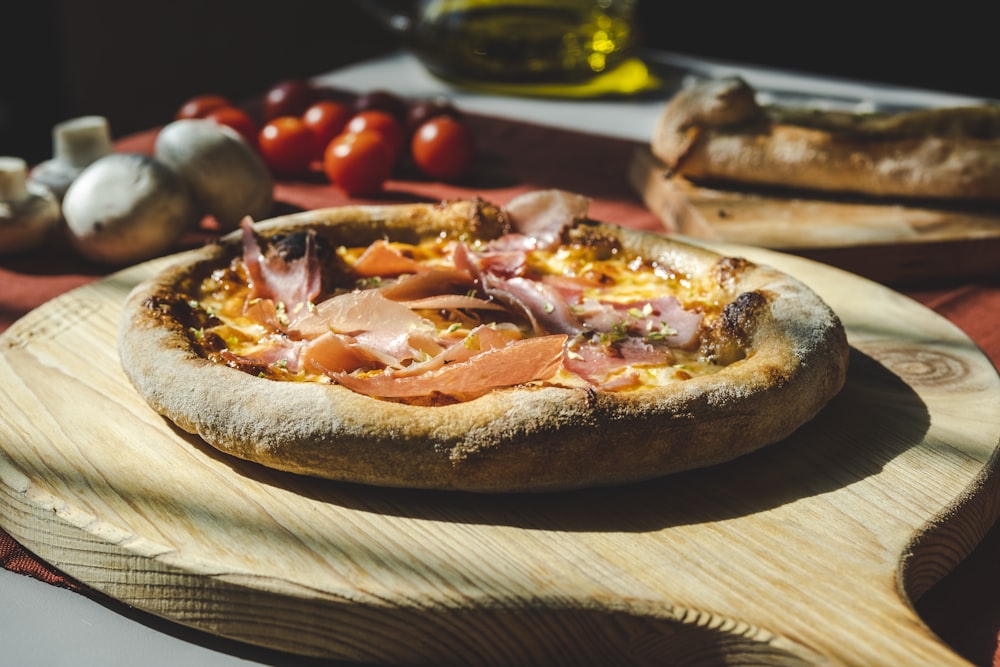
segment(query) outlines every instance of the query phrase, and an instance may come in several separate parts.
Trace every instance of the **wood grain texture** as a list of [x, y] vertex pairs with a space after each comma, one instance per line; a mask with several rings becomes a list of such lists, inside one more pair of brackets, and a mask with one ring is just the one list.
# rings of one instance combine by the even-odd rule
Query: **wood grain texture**
[[995, 461], [1000, 430], [1000, 377], [982, 354], [956, 327], [903, 296], [863, 279], [799, 258], [751, 248], [728, 248], [793, 273], [814, 287], [842, 315], [853, 350], [847, 386], [818, 417], [785, 441], [728, 464], [625, 487], [572, 493], [502, 496], [378, 489], [297, 477], [226, 457], [162, 420], [133, 392], [118, 364], [114, 330], [126, 291], [169, 259], [138, 266], [58, 297], [26, 316], [0, 336], [0, 518], [3, 528], [34, 553], [101, 592], [155, 614], [226, 637], [300, 654], [388, 664], [720, 664], [965, 664], [919, 620], [910, 604], [967, 555], [1000, 513]]
[[910, 285], [936, 280], [996, 278], [1000, 273], [1000, 210], [934, 207], [899, 203], [885, 204], [848, 199], [816, 198], [760, 191], [753, 192], [698, 186], [679, 176], [669, 177], [665, 166], [645, 147], [636, 150], [630, 165], [629, 181], [650, 210], [662, 220], [666, 230], [702, 240], [757, 246], [810, 258], [889, 285]]

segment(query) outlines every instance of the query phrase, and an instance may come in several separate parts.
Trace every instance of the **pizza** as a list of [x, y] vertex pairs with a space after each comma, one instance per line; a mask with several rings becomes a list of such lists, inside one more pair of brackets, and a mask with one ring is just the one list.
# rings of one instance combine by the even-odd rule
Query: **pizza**
[[698, 184], [801, 189], [815, 192], [908, 200], [970, 200], [997, 203], [1000, 196], [1000, 106], [986, 105], [863, 113], [839, 110], [759, 104], [756, 91], [739, 76], [702, 81], [676, 94], [664, 108], [652, 137], [651, 150], [671, 172]]
[[734, 459], [786, 437], [815, 416], [845, 382], [848, 350], [844, 329], [836, 314], [806, 285], [773, 269], [657, 235], [591, 220], [588, 198], [558, 190], [523, 194], [501, 207], [479, 199], [427, 203], [336, 207], [244, 224], [220, 241], [186, 253], [132, 290], [124, 304], [118, 335], [122, 367], [143, 400], [179, 428], [236, 457], [292, 473], [378, 486], [487, 492], [552, 491], [628, 483]]

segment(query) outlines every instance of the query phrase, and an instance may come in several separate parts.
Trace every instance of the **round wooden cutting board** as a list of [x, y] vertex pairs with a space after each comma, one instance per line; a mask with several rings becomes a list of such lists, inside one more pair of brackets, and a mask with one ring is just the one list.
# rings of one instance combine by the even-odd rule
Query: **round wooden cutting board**
[[3, 528], [33, 552], [93, 588], [153, 614], [230, 638], [299, 654], [367, 662], [420, 664], [720, 664], [808, 664], [827, 661], [870, 665], [965, 664], [920, 621], [910, 604], [968, 554], [1000, 513], [995, 457], [1000, 437], [1000, 379], [989, 360], [954, 326], [917, 304], [870, 281], [803, 259], [750, 248], [728, 249], [791, 272], [813, 286], [843, 318], [853, 347], [847, 386], [820, 415], [785, 441], [730, 463], [629, 486], [568, 493], [504, 496], [378, 489], [298, 477], [229, 458], [172, 427], [136, 395], [119, 367], [115, 338], [120, 306], [129, 288], [171, 260], [145, 263], [59, 297], [24, 317], [0, 337], [0, 512]]

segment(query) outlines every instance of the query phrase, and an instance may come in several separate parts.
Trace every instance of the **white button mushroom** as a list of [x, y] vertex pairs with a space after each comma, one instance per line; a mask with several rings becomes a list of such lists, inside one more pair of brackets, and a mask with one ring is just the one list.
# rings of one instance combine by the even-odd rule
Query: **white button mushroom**
[[173, 246], [186, 229], [193, 227], [201, 217], [201, 213], [185, 183], [170, 168], [151, 156], [131, 153], [113, 153], [94, 162], [80, 174], [67, 190], [63, 203], [63, 213], [73, 244], [84, 257], [103, 264], [122, 265], [148, 259], [164, 253]]
[[84, 116], [59, 123], [53, 127], [53, 158], [40, 163], [31, 171], [29, 180], [34, 183], [45, 185], [60, 201], [64, 196], [66, 191], [74, 179], [88, 166], [98, 159], [111, 153], [113, 148], [107, 119], [101, 116]]
[[187, 182], [203, 209], [216, 219], [221, 229], [228, 231], [236, 228], [246, 215], [256, 219], [267, 217], [273, 206], [273, 180], [266, 165], [258, 154], [231, 128], [203, 119], [183, 119], [172, 122], [160, 130], [155, 143], [155, 156], [169, 166]]
[[59, 221], [60, 211], [59, 204], [51, 193], [46, 189], [35, 186], [27, 182], [27, 164], [22, 158], [5, 156], [0, 158], [0, 255], [12, 254], [32, 249], [41, 245]]

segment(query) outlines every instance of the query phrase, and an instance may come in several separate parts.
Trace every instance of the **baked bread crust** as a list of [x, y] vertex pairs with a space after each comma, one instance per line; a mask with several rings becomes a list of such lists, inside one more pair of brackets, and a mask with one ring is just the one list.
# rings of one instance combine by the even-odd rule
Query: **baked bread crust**
[[[732, 299], [715, 326], [703, 334], [703, 349], [721, 359], [742, 357], [715, 374], [640, 391], [617, 392], [535, 385], [495, 390], [479, 398], [451, 405], [419, 406], [372, 398], [338, 385], [268, 380], [207, 360], [198, 353], [183, 319], [165, 305], [177, 297], [178, 285], [210, 267], [223, 266], [241, 250], [238, 232], [210, 246], [179, 255], [173, 266], [135, 288], [125, 302], [118, 331], [122, 368], [150, 407], [223, 452], [276, 469], [337, 480], [384, 486], [486, 492], [550, 491], [626, 483], [728, 461], [786, 437], [813, 416], [841, 389], [846, 377], [848, 347], [841, 321], [815, 293], [787, 274], [650, 234], [594, 223], [628, 249], [697, 275], [710, 275]], [[309, 228], [337, 239], [363, 245], [384, 237], [410, 241], [445, 231], [492, 239], [505, 230], [498, 210], [478, 200], [446, 203], [334, 208], [292, 215], [256, 224], [260, 236]]]
[[928, 109], [886, 114], [862, 114], [829, 110], [784, 108], [757, 104], [756, 91], [739, 77], [705, 81], [678, 93], [668, 104], [659, 118], [651, 143], [652, 152], [673, 172], [695, 182], [776, 187], [901, 199], [1000, 201], [1000, 107], [986, 106]]

